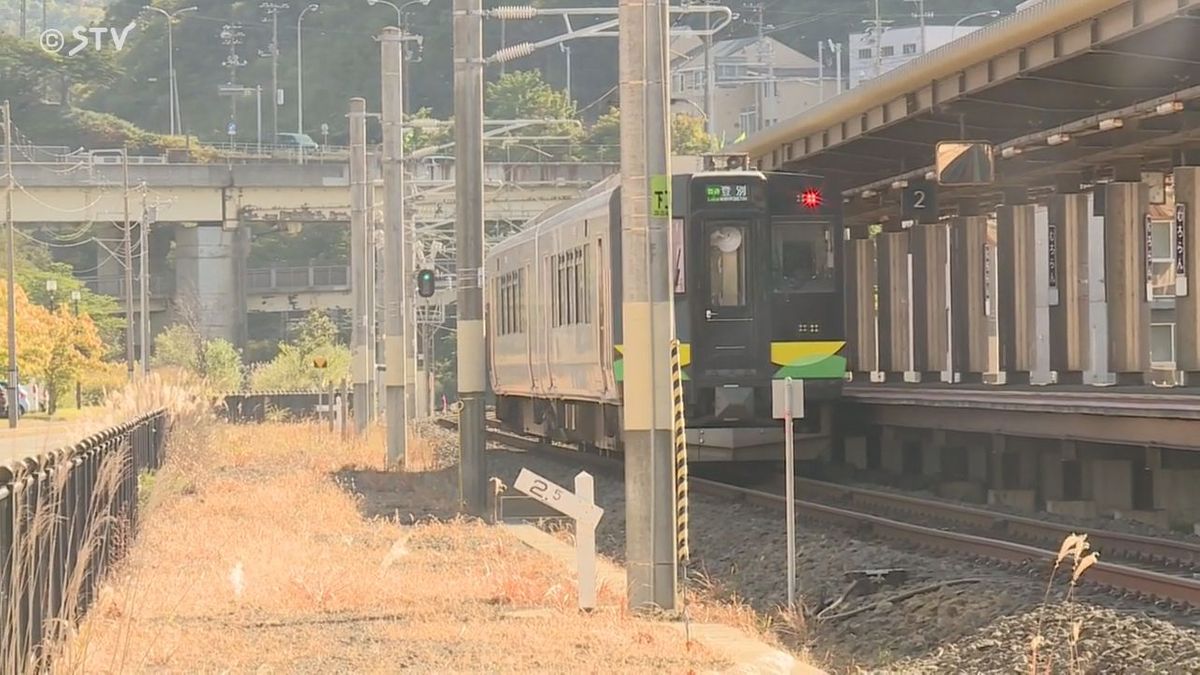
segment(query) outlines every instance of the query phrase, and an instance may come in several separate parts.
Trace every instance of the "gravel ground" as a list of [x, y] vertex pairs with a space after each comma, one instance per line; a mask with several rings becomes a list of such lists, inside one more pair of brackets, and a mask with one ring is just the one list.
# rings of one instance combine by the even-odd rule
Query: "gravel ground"
[[[832, 672], [962, 672], [966, 673], [1029, 672], [1030, 647], [1040, 616], [1044, 616], [1039, 672], [1067, 672], [1074, 662], [1081, 672], [1200, 672], [1200, 621], [1166, 609], [1081, 591], [1069, 604], [1064, 600], [1067, 584], [1061, 573], [1044, 612], [1039, 611], [1050, 571], [1000, 569], [857, 538], [843, 530], [802, 523], [798, 531], [798, 582], [807, 609], [821, 608], [845, 591], [847, 570], [907, 569], [908, 582], [865, 597], [851, 599], [830, 612], [841, 615], [864, 607], [868, 610], [842, 619], [809, 620], [805, 635], [780, 634], [796, 648], [805, 648]], [[696, 577], [724, 592], [744, 599], [766, 616], [775, 616], [785, 597], [785, 539], [781, 513], [694, 495], [691, 502], [691, 541]], [[624, 549], [624, 489], [619, 477], [595, 471], [597, 501], [606, 511], [598, 531], [598, 545], [605, 554], [620, 562]], [[494, 452], [489, 453], [489, 473], [511, 485], [522, 466], [569, 487], [578, 468], [559, 460], [529, 454]], [[978, 580], [898, 600], [899, 594], [964, 578]], [[1072, 659], [1070, 633], [1074, 621], [1080, 621], [1080, 636]]]

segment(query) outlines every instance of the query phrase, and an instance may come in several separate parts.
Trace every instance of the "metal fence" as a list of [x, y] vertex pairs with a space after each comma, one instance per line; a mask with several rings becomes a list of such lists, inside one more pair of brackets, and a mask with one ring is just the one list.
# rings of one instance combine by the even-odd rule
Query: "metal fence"
[[[329, 400], [329, 392], [303, 391], [274, 391], [270, 392], [249, 392], [226, 394], [225, 399], [225, 407], [224, 414], [227, 421], [234, 423], [261, 423], [273, 418], [297, 420], [312, 419], [322, 415], [322, 411], [328, 410]], [[344, 394], [348, 408], [352, 411], [353, 395], [350, 391], [344, 392], [339, 389], [333, 393], [335, 406]]]
[[42, 672], [47, 669], [48, 647], [63, 636], [69, 624], [79, 619], [92, 602], [107, 571], [127, 549], [138, 522], [138, 479], [141, 472], [160, 468], [169, 421], [164, 411], [160, 410], [89, 437], [71, 447], [0, 466], [0, 673]]
[[349, 266], [336, 266], [275, 267], [269, 268], [253, 268], [246, 271], [247, 290], [251, 292], [300, 290], [349, 290]]

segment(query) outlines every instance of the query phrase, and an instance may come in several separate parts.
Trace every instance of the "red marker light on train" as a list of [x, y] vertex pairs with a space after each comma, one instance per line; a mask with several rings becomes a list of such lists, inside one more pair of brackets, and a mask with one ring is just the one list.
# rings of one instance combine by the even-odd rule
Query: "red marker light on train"
[[820, 208], [823, 202], [822, 196], [819, 190], [812, 188], [807, 188], [799, 195], [799, 202], [805, 207], [813, 210]]

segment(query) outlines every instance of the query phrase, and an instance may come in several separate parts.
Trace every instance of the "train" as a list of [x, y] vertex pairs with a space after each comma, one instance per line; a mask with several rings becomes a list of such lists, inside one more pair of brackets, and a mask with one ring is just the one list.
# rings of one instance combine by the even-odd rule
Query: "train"
[[[782, 458], [783, 427], [772, 411], [773, 380], [802, 380], [806, 415], [796, 424], [797, 456], [818, 456], [832, 444], [832, 407], [841, 394], [846, 372], [841, 261], [844, 236], [840, 194], [830, 180], [816, 175], [752, 170], [745, 156], [705, 156], [702, 171], [671, 176], [672, 278], [689, 459], [702, 462], [760, 462]], [[510, 431], [599, 451], [622, 451], [621, 189], [614, 176], [571, 203], [550, 209], [527, 224], [522, 231], [492, 246], [485, 257], [488, 370], [496, 417]]]

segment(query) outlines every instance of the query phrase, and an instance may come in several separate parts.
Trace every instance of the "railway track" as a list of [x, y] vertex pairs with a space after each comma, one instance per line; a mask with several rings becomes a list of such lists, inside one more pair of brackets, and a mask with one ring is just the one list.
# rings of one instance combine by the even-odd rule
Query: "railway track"
[[[943, 502], [801, 479], [797, 479], [797, 493], [818, 495], [844, 503], [836, 506], [808, 500], [796, 500], [796, 512], [799, 517], [935, 551], [974, 558], [1028, 569], [1037, 565], [1048, 571], [1055, 561], [1059, 542], [1074, 531], [1069, 526]], [[1101, 561], [1089, 568], [1081, 584], [1102, 586], [1118, 594], [1200, 609], [1200, 581], [1189, 577]], [[1193, 544], [1114, 532], [1085, 532], [1096, 550], [1116, 556], [1118, 551], [1141, 560], [1165, 561], [1174, 566], [1193, 567], [1200, 558], [1200, 548]], [[489, 419], [488, 440], [512, 448], [543, 453], [601, 469], [613, 469], [620, 465], [619, 460], [582, 453], [563, 445], [551, 444], [503, 431]], [[770, 509], [784, 509], [786, 497], [771, 492], [692, 477], [688, 482], [692, 492], [730, 500], [738, 500]], [[987, 531], [1007, 539], [942, 529], [903, 521], [860, 510], [868, 508], [887, 511], [892, 514]], [[1054, 550], [1012, 540], [1036, 541], [1054, 546]], [[454, 420], [442, 420], [443, 427], [456, 428]]]

